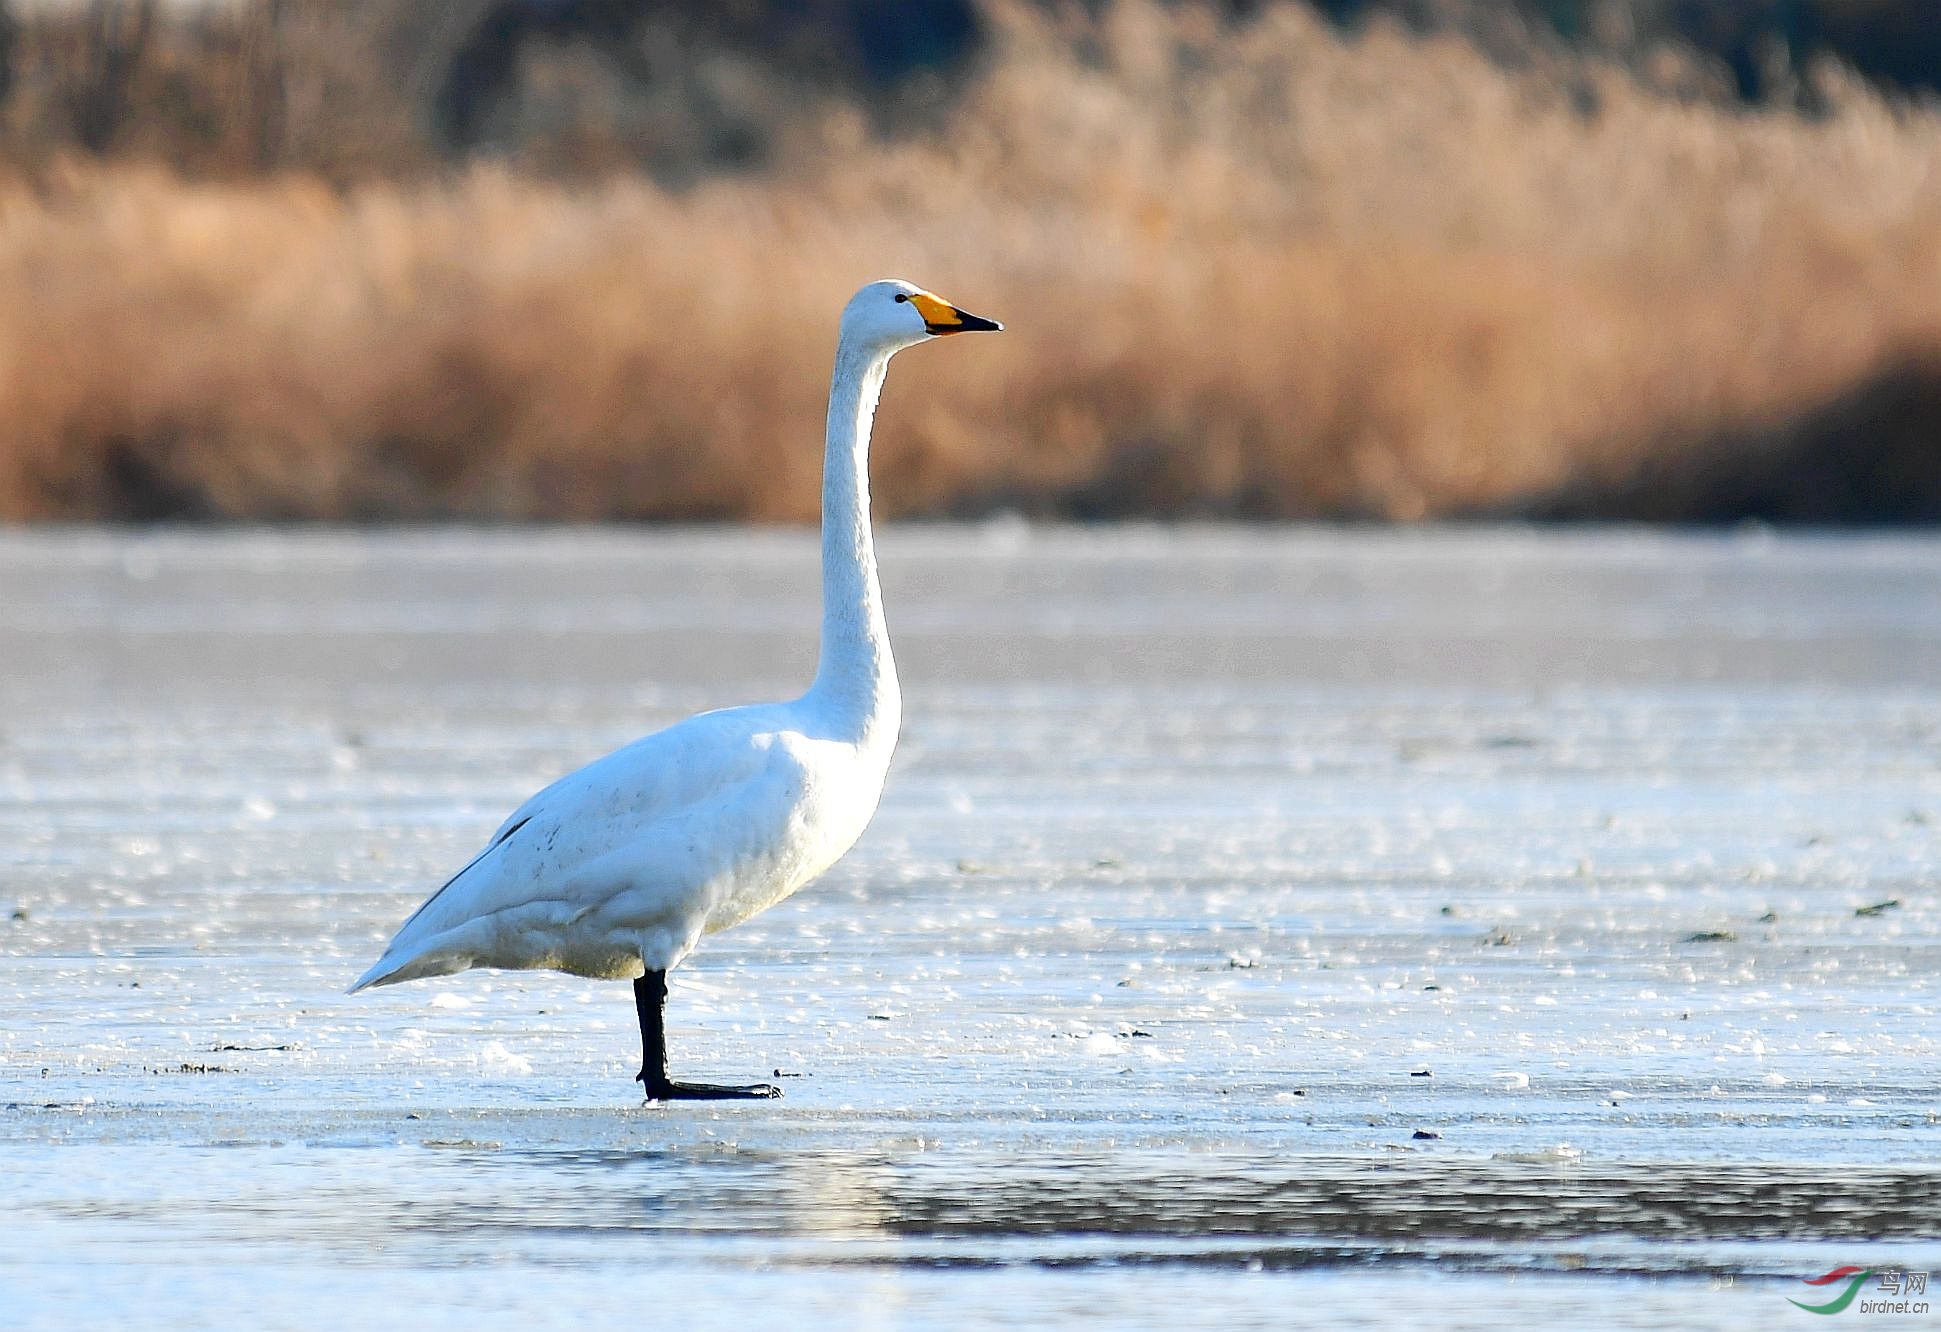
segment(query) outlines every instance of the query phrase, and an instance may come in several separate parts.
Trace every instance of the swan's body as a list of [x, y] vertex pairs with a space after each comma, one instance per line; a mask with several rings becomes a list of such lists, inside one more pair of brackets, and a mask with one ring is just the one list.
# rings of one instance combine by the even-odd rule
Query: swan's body
[[628, 978], [677, 965], [705, 934], [742, 922], [817, 877], [854, 844], [876, 808], [895, 736], [898, 707], [892, 690], [863, 734], [848, 733], [811, 694], [791, 703], [733, 708], [700, 715], [653, 734], [568, 775], [531, 798], [505, 822], [486, 850], [408, 920], [358, 988], [462, 971], [471, 967], [546, 968], [597, 978]]
[[870, 426], [889, 358], [899, 349], [944, 333], [996, 327], [906, 283], [878, 281], [859, 291], [844, 310], [829, 407], [823, 505], [824, 621], [819, 669], [812, 687], [795, 701], [706, 712], [637, 741], [549, 785], [512, 813], [485, 849], [411, 916], [354, 990], [478, 967], [549, 968], [591, 977], [634, 978], [647, 1058], [641, 1076], [651, 1096], [776, 1094], [773, 1088], [685, 1086], [667, 1079], [661, 1025], [666, 972], [692, 952], [702, 935], [732, 926], [783, 899], [824, 872], [855, 843], [876, 809], [899, 728], [902, 706], [882, 608], [869, 519], [867, 460]]

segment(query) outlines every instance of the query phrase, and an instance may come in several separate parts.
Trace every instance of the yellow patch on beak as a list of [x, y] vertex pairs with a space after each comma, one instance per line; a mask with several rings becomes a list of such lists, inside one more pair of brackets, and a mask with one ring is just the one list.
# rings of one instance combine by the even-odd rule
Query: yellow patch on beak
[[926, 292], [918, 292], [910, 295], [910, 303], [914, 305], [932, 332], [955, 327], [962, 322], [957, 310], [946, 302]]
[[909, 294], [908, 299], [923, 318], [928, 332], [937, 336], [968, 331], [999, 330], [1002, 326], [995, 322], [963, 311], [927, 292], [922, 291]]

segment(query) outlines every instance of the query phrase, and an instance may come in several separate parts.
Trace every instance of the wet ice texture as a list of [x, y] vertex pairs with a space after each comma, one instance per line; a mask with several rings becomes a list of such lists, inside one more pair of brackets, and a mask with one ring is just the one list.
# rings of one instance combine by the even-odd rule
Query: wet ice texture
[[877, 824], [824, 883], [707, 945], [677, 977], [670, 1020], [677, 1074], [785, 1080], [782, 1103], [641, 1109], [628, 989], [542, 974], [479, 974], [342, 997], [407, 911], [541, 782], [685, 711], [799, 690], [814, 661], [815, 546], [806, 534], [0, 535], [0, 1167], [13, 1217], [0, 1263], [0, 1322], [57, 1325], [136, 1312], [165, 1324], [343, 1325], [406, 1301], [487, 1325], [637, 1310], [641, 1282], [685, 1308], [685, 1326], [745, 1326], [747, 1302], [849, 1327], [1108, 1319], [1135, 1326], [1284, 1326], [1290, 1305], [1343, 1321], [1498, 1324], [1570, 1305], [1608, 1325], [1764, 1321], [1805, 1276], [1845, 1262], [1941, 1267], [1941, 915], [1932, 889], [1941, 803], [1941, 543], [1923, 539], [1024, 530], [998, 526], [888, 533], [882, 555], [907, 700], [905, 738]]

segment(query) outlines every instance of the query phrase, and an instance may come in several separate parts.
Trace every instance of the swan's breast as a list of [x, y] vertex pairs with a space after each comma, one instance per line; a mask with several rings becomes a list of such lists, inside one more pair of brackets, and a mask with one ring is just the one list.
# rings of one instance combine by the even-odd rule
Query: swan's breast
[[778, 902], [824, 873], [855, 843], [870, 822], [880, 798], [887, 769], [887, 756], [867, 747], [792, 734], [777, 738], [756, 803], [765, 808], [745, 826], [763, 826], [769, 834], [746, 848], [719, 885], [704, 927], [708, 933], [727, 928]]

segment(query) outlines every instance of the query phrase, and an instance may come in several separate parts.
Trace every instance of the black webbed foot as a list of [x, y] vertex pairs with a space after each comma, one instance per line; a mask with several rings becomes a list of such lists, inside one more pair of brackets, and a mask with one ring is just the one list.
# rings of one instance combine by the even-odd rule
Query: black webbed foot
[[782, 1097], [781, 1088], [765, 1083], [735, 1085], [679, 1082], [663, 1078], [651, 1078], [644, 1071], [635, 1077], [645, 1085], [646, 1097], [650, 1101], [750, 1099], [773, 1099]]

